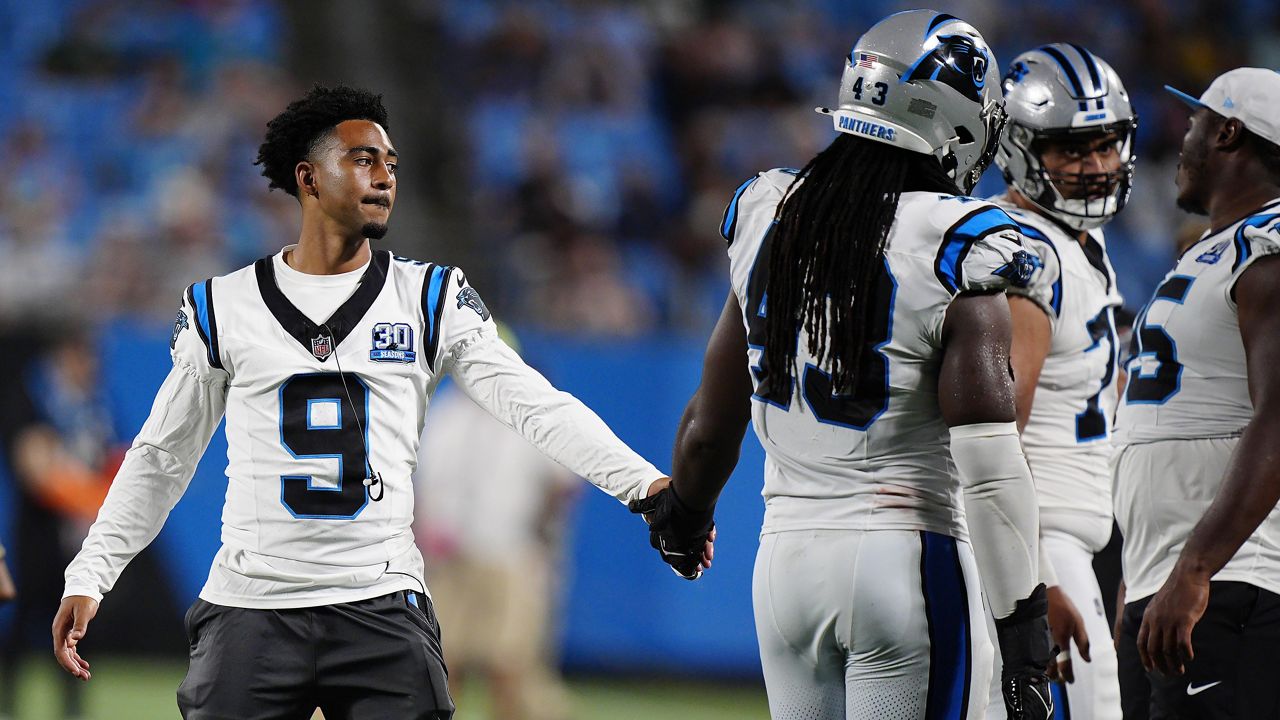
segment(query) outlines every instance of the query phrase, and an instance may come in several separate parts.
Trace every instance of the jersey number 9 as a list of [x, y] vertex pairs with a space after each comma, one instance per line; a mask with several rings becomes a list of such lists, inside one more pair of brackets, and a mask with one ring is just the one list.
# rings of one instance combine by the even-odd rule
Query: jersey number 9
[[295, 517], [313, 519], [352, 519], [360, 513], [369, 500], [363, 481], [367, 474], [368, 387], [355, 373], [315, 373], [294, 375], [283, 383], [279, 391], [281, 444], [296, 459], [331, 459], [337, 461], [337, 483], [333, 486], [317, 486], [311, 475], [282, 475], [282, 503]]

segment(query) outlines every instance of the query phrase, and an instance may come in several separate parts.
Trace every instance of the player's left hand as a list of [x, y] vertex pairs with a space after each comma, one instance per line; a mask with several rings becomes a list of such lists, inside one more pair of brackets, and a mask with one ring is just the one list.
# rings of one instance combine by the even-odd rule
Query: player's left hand
[[1206, 610], [1210, 589], [1209, 578], [1176, 569], [1146, 608], [1137, 639], [1137, 646], [1142, 664], [1148, 671], [1156, 670], [1166, 675], [1179, 675], [1185, 672], [1185, 665], [1194, 658], [1191, 636], [1194, 627]]
[[1084, 621], [1078, 610], [1060, 587], [1055, 586], [1047, 588], [1048, 609], [1048, 620], [1054, 644], [1062, 650], [1048, 668], [1048, 675], [1051, 680], [1059, 680], [1069, 683], [1074, 683], [1071, 648], [1073, 642], [1077, 653], [1084, 662], [1091, 662], [1089, 640]]
[[663, 478], [651, 484], [646, 498], [630, 502], [628, 507], [634, 513], [641, 514], [649, 526], [651, 545], [676, 574], [687, 580], [698, 580], [704, 571], [711, 566], [714, 555], [714, 543], [716, 532], [713, 519], [714, 508], [700, 511], [687, 507], [677, 496], [669, 478]]

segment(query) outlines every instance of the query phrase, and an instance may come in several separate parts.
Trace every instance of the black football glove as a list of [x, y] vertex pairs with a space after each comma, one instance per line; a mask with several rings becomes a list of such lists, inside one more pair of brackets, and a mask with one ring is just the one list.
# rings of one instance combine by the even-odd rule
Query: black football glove
[[676, 494], [673, 486], [668, 486], [654, 495], [630, 502], [628, 506], [631, 512], [641, 514], [649, 525], [650, 545], [658, 551], [663, 561], [672, 567], [673, 571], [686, 580], [697, 580], [703, 572], [698, 568], [702, 561], [705, 544], [714, 526], [714, 507], [704, 511], [695, 510], [684, 504]]
[[1049, 629], [1047, 614], [1048, 604], [1045, 585], [1039, 584], [1027, 599], [1017, 601], [1013, 614], [1005, 618], [995, 620], [996, 631], [1003, 662], [1000, 685], [1009, 720], [1047, 720], [1053, 716], [1053, 705], [1047, 669], [1055, 651]]

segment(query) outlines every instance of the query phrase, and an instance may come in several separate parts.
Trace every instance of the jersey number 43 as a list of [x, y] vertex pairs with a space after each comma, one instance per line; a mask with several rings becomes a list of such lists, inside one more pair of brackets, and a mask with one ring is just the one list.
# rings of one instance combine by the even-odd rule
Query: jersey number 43
[[[806, 363], [801, 379], [801, 396], [819, 422], [866, 431], [889, 406], [889, 359], [881, 350], [892, 338], [892, 317], [897, 285], [885, 259], [875, 277], [875, 293], [868, 317], [867, 338], [860, 352], [858, 376], [853, 394], [836, 394], [831, 375], [811, 363]], [[756, 388], [755, 399], [789, 410], [793, 393], [793, 376], [789, 371], [784, 378], [774, 377], [775, 370], [767, 366], [764, 350], [767, 338], [766, 313], [770, 250], [775, 230], [771, 227], [761, 245], [748, 282], [748, 302], [744, 311], [748, 332], [748, 346], [760, 352], [759, 364], [751, 368]]]

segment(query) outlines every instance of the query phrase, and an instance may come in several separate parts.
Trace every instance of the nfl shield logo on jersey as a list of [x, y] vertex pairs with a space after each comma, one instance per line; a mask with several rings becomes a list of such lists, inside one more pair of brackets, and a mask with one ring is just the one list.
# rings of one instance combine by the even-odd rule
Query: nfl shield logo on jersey
[[333, 348], [332, 338], [328, 335], [321, 334], [311, 340], [311, 346], [313, 355], [319, 360], [324, 361], [332, 354]]

